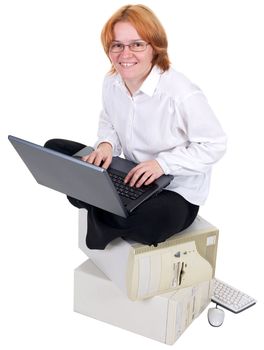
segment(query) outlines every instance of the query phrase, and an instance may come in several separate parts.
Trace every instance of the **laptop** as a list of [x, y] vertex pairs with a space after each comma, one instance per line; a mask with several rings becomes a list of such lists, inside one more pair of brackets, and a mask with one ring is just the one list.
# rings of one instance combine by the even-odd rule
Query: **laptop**
[[[38, 183], [52, 189], [107, 211], [126, 218], [142, 203], [152, 196], [158, 193], [170, 183], [173, 178], [173, 175], [163, 175], [153, 183], [146, 186], [142, 186], [138, 189], [124, 184], [122, 178], [137, 164], [120, 157], [114, 157], [110, 166], [107, 170], [81, 160], [82, 152], [87, 152], [87, 150], [82, 150], [73, 156], [69, 156], [53, 150], [44, 147], [10, 135], [8, 138], [11, 143], [30, 171]], [[94, 149], [89, 147], [88, 151], [90, 152]]]

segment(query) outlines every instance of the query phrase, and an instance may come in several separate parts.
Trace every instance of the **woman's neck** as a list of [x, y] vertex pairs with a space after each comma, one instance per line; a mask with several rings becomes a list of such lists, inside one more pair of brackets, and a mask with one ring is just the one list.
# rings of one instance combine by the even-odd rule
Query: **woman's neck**
[[146, 76], [141, 77], [141, 79], [138, 79], [124, 80], [124, 83], [129, 92], [131, 96], [137, 91], [139, 90], [145, 80], [148, 76], [152, 69], [152, 66], [145, 75]]
[[137, 91], [138, 91], [144, 81], [144, 80], [140, 81], [124, 81], [124, 83], [127, 89], [131, 96]]

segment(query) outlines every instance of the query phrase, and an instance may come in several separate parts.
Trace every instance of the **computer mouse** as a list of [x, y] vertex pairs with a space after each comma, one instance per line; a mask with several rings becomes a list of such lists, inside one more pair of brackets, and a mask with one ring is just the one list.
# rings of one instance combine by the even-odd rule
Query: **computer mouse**
[[221, 326], [224, 320], [225, 315], [223, 310], [216, 307], [214, 308], [210, 308], [208, 311], [208, 321], [210, 325], [214, 327], [218, 327]]

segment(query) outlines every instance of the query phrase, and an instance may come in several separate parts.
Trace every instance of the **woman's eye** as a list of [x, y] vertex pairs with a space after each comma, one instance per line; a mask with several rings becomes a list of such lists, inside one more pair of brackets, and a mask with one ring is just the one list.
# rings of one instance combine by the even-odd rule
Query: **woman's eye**
[[110, 50], [122, 50], [123, 48], [123, 44], [119, 43], [115, 43], [110, 46]]
[[132, 43], [132, 46], [137, 48], [142, 46], [142, 43], [140, 42], [134, 42], [136, 43]]

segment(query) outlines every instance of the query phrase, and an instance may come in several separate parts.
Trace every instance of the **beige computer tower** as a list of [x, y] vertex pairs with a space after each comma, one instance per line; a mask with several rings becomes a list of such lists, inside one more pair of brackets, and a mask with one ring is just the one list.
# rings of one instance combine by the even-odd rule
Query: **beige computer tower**
[[202, 282], [193, 287], [188, 287], [172, 292], [160, 295], [144, 300], [136, 301], [132, 301], [111, 281], [97, 267], [90, 259], [89, 259], [76, 269], [74, 273], [74, 311], [147, 337], [168, 344], [173, 344], [187, 328], [196, 317], [206, 308], [210, 301], [212, 293], [213, 280]]
[[203, 281], [208, 281], [214, 277], [216, 260], [218, 237], [218, 229], [199, 216], [189, 228], [171, 237], [156, 247], [145, 245], [131, 241], [118, 238], [108, 244], [104, 250], [98, 250], [88, 249], [85, 243], [85, 239], [87, 230], [87, 212], [84, 208], [79, 210], [79, 247], [103, 272], [112, 281], [132, 300], [138, 300], [143, 299], [166, 292], [178, 290], [185, 287], [194, 286]]

